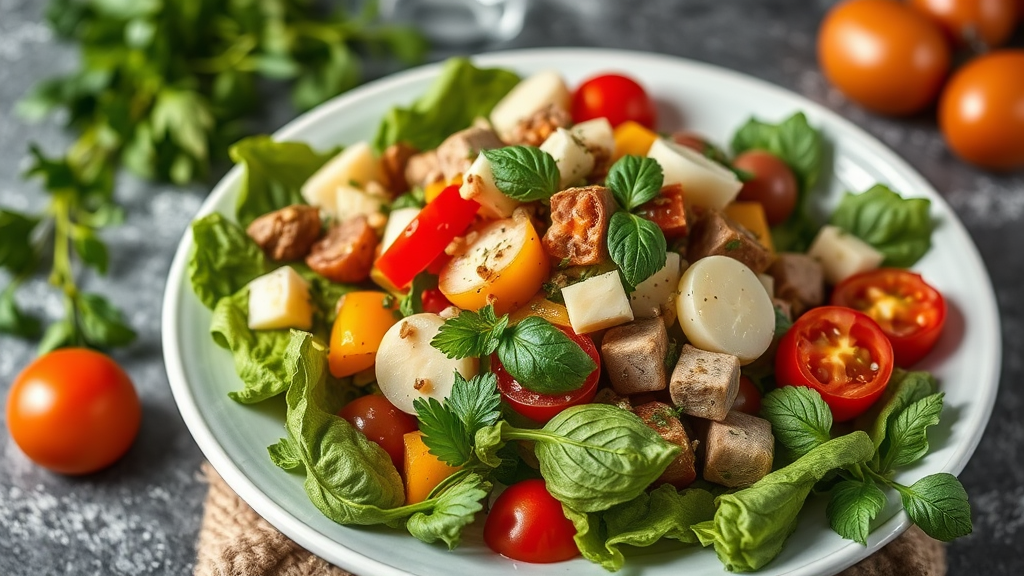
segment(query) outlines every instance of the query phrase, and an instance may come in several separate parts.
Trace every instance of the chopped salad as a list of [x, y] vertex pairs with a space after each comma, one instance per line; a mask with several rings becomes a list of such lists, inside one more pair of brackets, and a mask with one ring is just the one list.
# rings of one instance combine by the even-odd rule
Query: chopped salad
[[905, 198], [883, 185], [845, 196], [823, 226], [807, 208], [823, 173], [822, 136], [799, 111], [775, 124], [753, 117], [730, 138], [731, 155], [694, 132], [660, 133], [654, 103], [641, 84], [622, 74], [600, 74], [571, 89], [555, 71], [522, 78], [508, 70], [476, 68], [466, 59], [452, 59], [426, 94], [409, 107], [390, 110], [373, 140], [325, 151], [261, 136], [240, 141], [230, 153], [246, 170], [234, 220], [215, 213], [195, 221], [189, 275], [197, 297], [212, 310], [212, 339], [231, 354], [243, 387], [229, 396], [246, 405], [285, 395], [287, 436], [267, 449], [276, 466], [303, 473], [312, 504], [338, 524], [387, 524], [425, 542], [458, 546], [463, 528], [482, 516], [485, 543], [497, 553], [525, 562], [556, 562], [582, 556], [614, 572], [627, 561], [621, 546], [648, 546], [664, 538], [713, 548], [728, 571], [755, 571], [779, 554], [811, 490], [828, 493], [828, 523], [839, 535], [865, 544], [873, 520], [895, 492], [913, 521], [935, 538], [947, 541], [972, 531], [967, 496], [955, 476], [935, 473], [907, 487], [893, 480], [893, 471], [921, 459], [928, 452], [927, 428], [939, 422], [943, 396], [930, 374], [909, 369], [935, 346], [946, 316], [942, 295], [909, 268], [928, 250], [933, 226], [927, 199]]

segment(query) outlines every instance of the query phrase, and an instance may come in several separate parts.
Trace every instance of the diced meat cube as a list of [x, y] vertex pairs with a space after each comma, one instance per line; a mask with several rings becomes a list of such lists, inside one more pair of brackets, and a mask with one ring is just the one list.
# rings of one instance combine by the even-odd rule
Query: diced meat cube
[[307, 265], [316, 273], [334, 282], [349, 283], [360, 282], [367, 279], [371, 270], [378, 241], [376, 234], [365, 216], [358, 216], [332, 226], [325, 237], [314, 245], [306, 260]]
[[709, 423], [703, 473], [704, 479], [731, 488], [750, 486], [771, 471], [774, 453], [774, 439], [770, 423], [762, 418], [731, 410], [723, 421]]
[[410, 187], [424, 187], [444, 179], [440, 166], [436, 150], [433, 150], [415, 154], [409, 158], [406, 164], [404, 172], [404, 176], [407, 183]]
[[382, 184], [392, 195], [400, 194], [410, 189], [410, 184], [406, 176], [407, 167], [410, 160], [417, 153], [416, 149], [405, 143], [399, 142], [388, 147], [381, 155]]
[[301, 259], [308, 254], [312, 245], [321, 237], [321, 224], [318, 207], [296, 204], [264, 215], [254, 220], [247, 228], [246, 232], [260, 247], [269, 258], [278, 261], [288, 261]]
[[608, 258], [606, 238], [610, 219], [616, 208], [615, 200], [610, 190], [602, 186], [586, 186], [566, 189], [552, 196], [550, 200], [551, 224], [543, 238], [544, 248], [555, 261], [564, 261], [567, 265], [578, 266], [594, 265]]
[[739, 359], [734, 355], [705, 351], [685, 343], [671, 378], [669, 387], [673, 403], [687, 415], [712, 420], [721, 420], [725, 418], [734, 402], [738, 391], [740, 372]]
[[768, 268], [772, 259], [771, 253], [759, 242], [755, 236], [740, 225], [716, 210], [707, 210], [694, 223], [689, 234], [689, 242], [687, 250], [687, 257], [690, 263], [709, 255], [724, 255], [735, 259], [745, 264], [755, 272], [761, 272]]
[[624, 395], [655, 391], [665, 389], [667, 377], [664, 363], [668, 348], [667, 332], [663, 321], [659, 318], [637, 320], [609, 329], [601, 342], [601, 356], [604, 363], [604, 368], [615, 391]]
[[508, 145], [526, 145], [538, 147], [558, 128], [566, 128], [572, 124], [572, 119], [569, 113], [559, 106], [549, 104], [525, 118], [521, 119], [511, 131], [509, 135]]
[[455, 133], [448, 137], [437, 149], [437, 155], [439, 166], [445, 180], [450, 181], [458, 175], [465, 173], [479, 154], [481, 150], [499, 148], [505, 145], [491, 129], [480, 127], [471, 127]]
[[822, 305], [824, 301], [824, 274], [822, 264], [807, 254], [791, 253], [780, 253], [768, 271], [775, 283], [775, 297], [789, 303], [793, 316], [798, 317], [810, 308]]
[[628, 411], [632, 411], [633, 407], [632, 402], [629, 396], [620, 395], [611, 388], [600, 388], [593, 399], [593, 403], [613, 405]]
[[697, 478], [696, 462], [693, 444], [682, 423], [670, 405], [660, 402], [651, 402], [636, 407], [633, 412], [643, 420], [646, 425], [655, 431], [665, 440], [682, 448], [681, 453], [672, 461], [661, 475], [655, 480], [655, 484], [671, 484], [679, 489], [685, 488]]

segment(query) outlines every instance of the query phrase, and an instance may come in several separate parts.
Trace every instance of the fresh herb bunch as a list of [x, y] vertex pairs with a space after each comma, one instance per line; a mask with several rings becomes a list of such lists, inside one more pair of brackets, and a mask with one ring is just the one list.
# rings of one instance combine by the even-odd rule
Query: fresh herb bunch
[[53, 245], [51, 283], [65, 293], [66, 317], [50, 326], [40, 345], [41, 352], [67, 345], [110, 347], [128, 344], [135, 336], [114, 306], [100, 296], [78, 291], [73, 259], [104, 274], [109, 258], [97, 231], [124, 219], [113, 197], [115, 174], [122, 166], [141, 176], [183, 184], [208, 176], [211, 163], [227, 157], [227, 147], [246, 132], [246, 123], [258, 109], [266, 79], [291, 82], [293, 104], [306, 110], [360, 83], [362, 56], [392, 55], [408, 65], [419, 60], [425, 51], [424, 39], [410, 29], [377, 24], [376, 1], [365, 2], [360, 14], [351, 16], [340, 10], [326, 16], [309, 0], [264, 0], [257, 2], [222, 0], [51, 0], [46, 16], [60, 37], [78, 44], [82, 52], [82, 67], [71, 74], [40, 83], [19, 105], [19, 113], [37, 119], [61, 108], [68, 113], [67, 125], [80, 135], [63, 156], [49, 159], [33, 146], [33, 162], [25, 176], [41, 178], [50, 198], [48, 207], [38, 216], [0, 210], [0, 264], [13, 279], [0, 294], [0, 331], [32, 339], [41, 335], [41, 322], [18, 309], [14, 296], [17, 288], [41, 266], [44, 248]]

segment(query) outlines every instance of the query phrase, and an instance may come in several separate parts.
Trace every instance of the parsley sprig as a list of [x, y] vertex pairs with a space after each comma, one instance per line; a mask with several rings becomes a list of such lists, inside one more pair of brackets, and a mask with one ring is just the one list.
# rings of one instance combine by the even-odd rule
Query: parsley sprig
[[414, 404], [424, 441], [431, 453], [452, 466], [465, 466], [474, 456], [472, 442], [478, 429], [495, 424], [501, 418], [500, 397], [496, 385], [496, 376], [492, 373], [480, 374], [467, 381], [457, 370], [451, 393], [443, 404], [432, 397], [414, 399]]
[[610, 169], [606, 181], [620, 207], [612, 216], [609, 225], [607, 243], [610, 257], [619, 268], [625, 281], [633, 288], [665, 266], [667, 245], [664, 234], [655, 223], [634, 213], [636, 208], [659, 195], [664, 179], [662, 168], [654, 159], [628, 155], [618, 160]]

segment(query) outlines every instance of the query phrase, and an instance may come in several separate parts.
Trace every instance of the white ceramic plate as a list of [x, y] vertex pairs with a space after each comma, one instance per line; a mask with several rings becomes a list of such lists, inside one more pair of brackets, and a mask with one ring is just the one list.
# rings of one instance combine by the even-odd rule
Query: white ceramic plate
[[[830, 142], [834, 168], [825, 177], [823, 204], [835, 203], [843, 190], [863, 190], [876, 182], [887, 183], [907, 195], [929, 197], [937, 224], [932, 251], [914, 268], [945, 295], [950, 311], [946, 329], [936, 351], [922, 364], [938, 376], [947, 400], [941, 423], [929, 433], [933, 449], [921, 462], [897, 476], [906, 485], [924, 475], [941, 471], [960, 473], [980, 440], [996, 395], [1001, 349], [997, 309], [990, 281], [972, 241], [950, 209], [926, 181], [886, 147], [849, 122], [802, 97], [739, 73], [676, 58], [618, 51], [563, 49], [498, 53], [475, 58], [479, 65], [511, 67], [523, 75], [544, 69], [557, 69], [573, 86], [589, 75], [610, 70], [625, 71], [639, 79], [659, 102], [660, 130], [687, 127], [723, 142], [752, 114], [774, 122], [802, 109]], [[229, 485], [264, 518], [312, 552], [361, 576], [401, 574], [605, 574], [601, 568], [582, 559], [551, 565], [518, 564], [494, 555], [482, 542], [478, 523], [466, 533], [462, 546], [453, 552], [425, 544], [394, 530], [341, 527], [325, 517], [308, 501], [299, 477], [274, 467], [265, 448], [283, 435], [283, 403], [272, 401], [252, 408], [228, 400], [227, 392], [240, 386], [228, 353], [214, 345], [208, 334], [210, 314], [192, 293], [185, 270], [193, 239], [187, 233], [181, 242], [169, 275], [163, 310], [163, 346], [169, 381], [181, 414], [203, 452]], [[275, 135], [280, 140], [301, 140], [321, 149], [371, 138], [384, 111], [396, 104], [406, 105], [422, 93], [440, 69], [435, 64], [376, 81], [331, 101], [292, 122]], [[909, 519], [892, 504], [881, 513], [867, 547], [840, 538], [827, 527], [823, 502], [812, 499], [782, 554], [759, 573], [775, 575], [829, 575], [857, 562], [907, 528]], [[725, 573], [711, 548], [662, 546], [630, 553], [625, 572], [658, 575]], [[217, 211], [231, 215], [242, 174], [236, 167], [217, 185], [197, 216]]]

